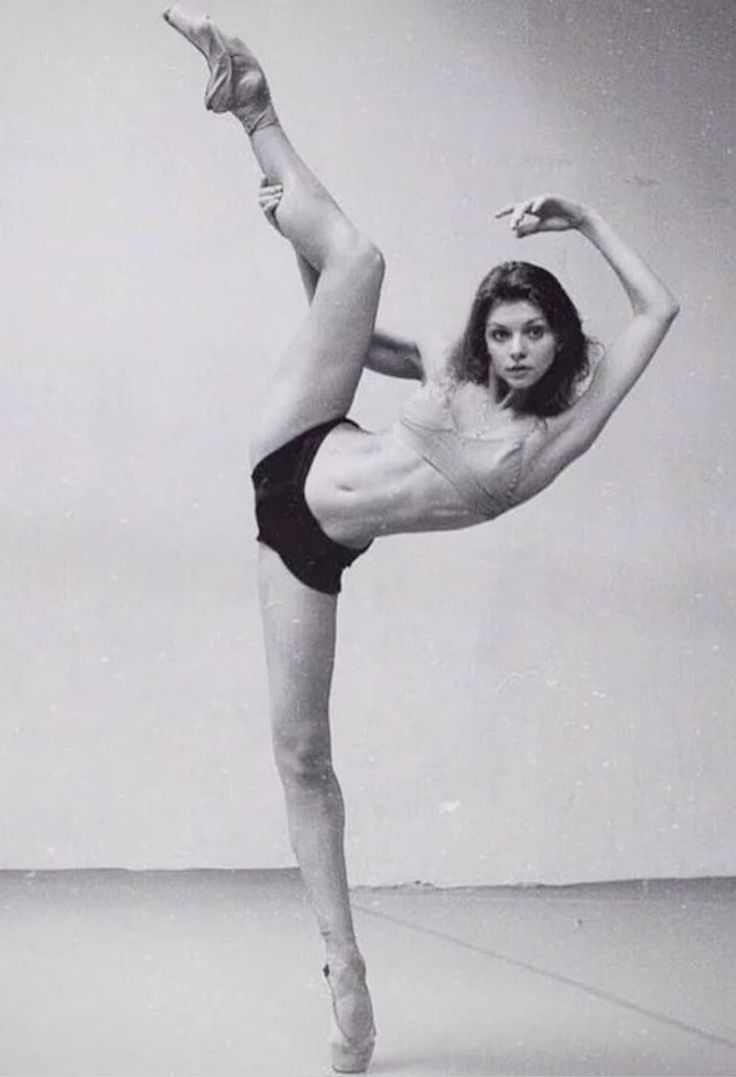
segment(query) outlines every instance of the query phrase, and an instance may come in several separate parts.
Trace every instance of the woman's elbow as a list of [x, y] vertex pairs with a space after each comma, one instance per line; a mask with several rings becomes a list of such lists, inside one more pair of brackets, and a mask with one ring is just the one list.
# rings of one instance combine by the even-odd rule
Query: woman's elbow
[[657, 320], [662, 322], [666, 328], [674, 321], [680, 312], [680, 304], [676, 298], [667, 291], [657, 303], [652, 312], [656, 316]]
[[668, 324], [672, 323], [680, 313], [681, 307], [679, 301], [672, 295], [666, 310], [666, 317]]

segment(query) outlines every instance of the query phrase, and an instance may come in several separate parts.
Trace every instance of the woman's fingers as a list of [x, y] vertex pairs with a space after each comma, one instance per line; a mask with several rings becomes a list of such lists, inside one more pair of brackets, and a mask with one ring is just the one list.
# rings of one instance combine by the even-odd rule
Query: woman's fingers
[[275, 199], [279, 200], [283, 194], [283, 185], [276, 183], [270, 183], [264, 178], [260, 185], [258, 194], [259, 200], [262, 204], [264, 200]]
[[532, 200], [526, 200], [517, 204], [512, 214], [510, 225], [514, 231], [518, 231], [524, 219], [531, 210]]
[[545, 193], [526, 200], [506, 205], [495, 214], [496, 218], [510, 216], [510, 226], [517, 236], [522, 237], [539, 232], [568, 230], [577, 226], [581, 215], [578, 205], [553, 194]]
[[542, 226], [541, 219], [530, 211], [526, 211], [519, 221], [515, 229], [517, 236], [521, 237], [532, 234], [540, 230]]
[[526, 199], [526, 200], [506, 205], [495, 213], [495, 218], [510, 216], [510, 228], [519, 235], [525, 235], [537, 229], [539, 225], [539, 219], [533, 211], [534, 199]]
[[280, 229], [276, 215], [281, 200], [280, 196], [275, 198], [271, 197], [263, 198], [259, 198], [260, 205], [266, 219], [270, 225], [280, 232]]
[[531, 203], [531, 212], [538, 216], [543, 216], [544, 210], [548, 203], [552, 201], [551, 196], [544, 194], [533, 199]]
[[259, 204], [267, 219], [272, 225], [278, 229], [275, 214], [281, 200], [283, 193], [283, 185], [276, 183], [270, 183], [264, 178], [261, 182], [258, 194], [258, 198]]

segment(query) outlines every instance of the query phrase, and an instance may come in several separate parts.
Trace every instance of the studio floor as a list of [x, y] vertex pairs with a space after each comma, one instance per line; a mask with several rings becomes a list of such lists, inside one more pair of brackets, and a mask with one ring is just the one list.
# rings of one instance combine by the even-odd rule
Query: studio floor
[[[430, 887], [355, 891], [354, 905], [374, 999], [379, 1038], [370, 1072], [377, 1075], [546, 1075], [736, 1075], [736, 879], [608, 884], [555, 888], [437, 890]], [[328, 1073], [329, 995], [320, 975], [321, 951], [296, 873], [239, 871], [147, 872], [0, 873], [0, 1074], [4, 1077], [190, 1077], [315, 1077]]]

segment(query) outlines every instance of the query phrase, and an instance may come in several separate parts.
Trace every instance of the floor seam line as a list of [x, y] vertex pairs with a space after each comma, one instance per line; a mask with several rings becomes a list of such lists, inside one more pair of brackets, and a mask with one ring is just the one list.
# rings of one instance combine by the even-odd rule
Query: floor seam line
[[736, 1042], [708, 1031], [648, 1009], [604, 990], [575, 980], [566, 976], [508, 956], [497, 951], [482, 947], [434, 929], [416, 925], [395, 916], [364, 907], [358, 903], [353, 902], [354, 910], [377, 919], [392, 923], [416, 933], [424, 934], [515, 967], [574, 988], [592, 996], [648, 1018], [660, 1023], [698, 1037], [714, 1044], [736, 1050]]

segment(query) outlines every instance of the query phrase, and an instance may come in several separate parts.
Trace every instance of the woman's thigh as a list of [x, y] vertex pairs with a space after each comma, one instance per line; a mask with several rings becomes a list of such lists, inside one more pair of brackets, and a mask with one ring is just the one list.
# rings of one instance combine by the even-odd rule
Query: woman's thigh
[[350, 256], [323, 271], [304, 322], [276, 368], [261, 408], [257, 427], [251, 440], [251, 460], [255, 463], [308, 428], [333, 418], [346, 415], [352, 404], [372, 337], [383, 275], [383, 265], [380, 254], [367, 243]]
[[328, 708], [334, 661], [337, 596], [322, 593], [304, 585], [290, 573], [277, 554], [268, 546], [260, 543], [258, 575], [274, 732], [277, 738], [310, 738], [316, 743], [322, 740], [325, 751], [329, 752]]

